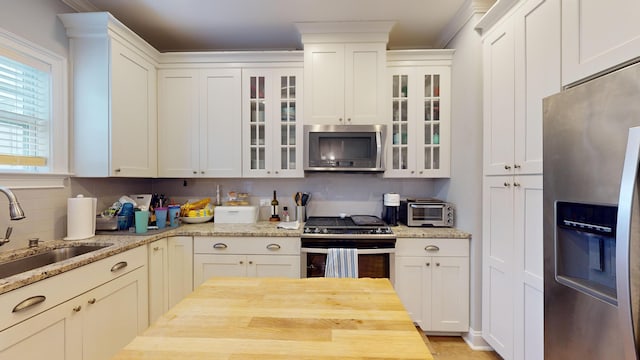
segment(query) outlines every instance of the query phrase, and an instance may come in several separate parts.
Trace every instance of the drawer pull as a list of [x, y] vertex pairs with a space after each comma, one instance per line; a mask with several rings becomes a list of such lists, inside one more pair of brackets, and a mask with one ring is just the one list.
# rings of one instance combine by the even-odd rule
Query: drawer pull
[[157, 246], [153, 248], [153, 251], [158, 251], [159, 249], [159, 247]]
[[125, 261], [122, 261], [117, 263], [111, 268], [111, 272], [115, 272], [124, 268], [129, 264]]
[[224, 243], [217, 243], [213, 245], [213, 248], [216, 249], [225, 249], [229, 247]]
[[425, 247], [425, 251], [438, 251], [440, 250], [438, 246], [432, 245], [428, 245]]
[[46, 300], [46, 296], [38, 295], [40, 296], [36, 296], [30, 297], [22, 301], [14, 307], [12, 312], [14, 313], [19, 312], [43, 302]]
[[273, 243], [269, 244], [265, 247], [269, 250], [277, 250], [281, 249], [281, 246], [278, 244]]
[[96, 300], [95, 298], [92, 298], [88, 300], [88, 303], [91, 304], [95, 304]]

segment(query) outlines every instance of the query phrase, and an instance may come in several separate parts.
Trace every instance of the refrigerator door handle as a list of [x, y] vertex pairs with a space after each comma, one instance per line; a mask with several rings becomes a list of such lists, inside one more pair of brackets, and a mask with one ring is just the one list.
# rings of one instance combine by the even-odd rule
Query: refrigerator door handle
[[622, 174], [618, 207], [616, 238], [616, 279], [618, 310], [619, 321], [622, 328], [622, 333], [625, 359], [637, 359], [635, 327], [633, 323], [631, 298], [630, 267], [630, 249], [633, 207], [636, 200], [636, 185], [638, 177], [638, 168], [640, 161], [640, 127], [634, 127], [629, 129], [627, 145]]

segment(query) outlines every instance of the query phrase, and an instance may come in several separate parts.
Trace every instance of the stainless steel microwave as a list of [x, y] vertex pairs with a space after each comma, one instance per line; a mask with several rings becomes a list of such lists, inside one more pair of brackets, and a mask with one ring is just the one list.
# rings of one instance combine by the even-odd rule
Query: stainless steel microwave
[[386, 125], [304, 125], [304, 171], [348, 171], [371, 172], [384, 172], [384, 144], [386, 133]]
[[454, 210], [452, 204], [436, 199], [428, 199], [420, 200], [409, 199], [400, 201], [400, 209], [399, 220], [403, 223], [408, 226], [452, 227], [454, 224]]

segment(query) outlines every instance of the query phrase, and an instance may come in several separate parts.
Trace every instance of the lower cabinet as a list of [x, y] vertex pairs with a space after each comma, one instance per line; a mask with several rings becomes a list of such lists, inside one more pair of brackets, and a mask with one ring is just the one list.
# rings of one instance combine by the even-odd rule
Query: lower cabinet
[[419, 325], [422, 330], [436, 332], [465, 332], [469, 330], [469, 239], [436, 239], [398, 238], [396, 244], [395, 266], [396, 270], [395, 289], [414, 322]]
[[[0, 359], [50, 359], [79, 360], [83, 359], [98, 360], [110, 358], [148, 326], [147, 306], [148, 302], [147, 289], [146, 248], [139, 248], [88, 265], [8, 293], [0, 297], [1, 316], [10, 320], [1, 326], [5, 329], [0, 332]], [[13, 311], [14, 307], [25, 299], [41, 297], [42, 301], [17, 312]], [[92, 288], [77, 295], [77, 288]], [[100, 279], [101, 285], [95, 287], [95, 279]]]
[[292, 237], [253, 237], [249, 238], [209, 237], [194, 237], [194, 269], [193, 276], [195, 288], [211, 277], [216, 276], [283, 277], [300, 278], [300, 238]]
[[191, 236], [174, 236], [155, 241], [148, 245], [149, 301], [149, 323], [151, 324], [156, 321], [158, 317], [165, 313], [193, 290], [193, 241]]

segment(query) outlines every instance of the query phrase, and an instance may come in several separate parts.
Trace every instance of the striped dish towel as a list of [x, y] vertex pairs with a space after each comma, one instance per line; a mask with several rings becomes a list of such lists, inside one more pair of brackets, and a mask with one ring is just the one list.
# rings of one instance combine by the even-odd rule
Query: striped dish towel
[[358, 256], [357, 249], [339, 248], [328, 248], [327, 257], [325, 267], [325, 277], [342, 278], [348, 277], [353, 278], [358, 278]]

